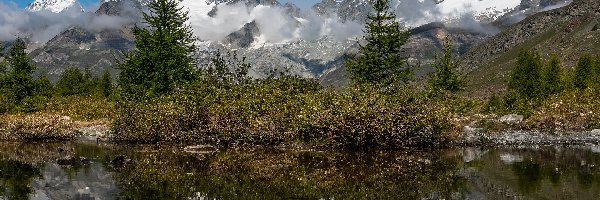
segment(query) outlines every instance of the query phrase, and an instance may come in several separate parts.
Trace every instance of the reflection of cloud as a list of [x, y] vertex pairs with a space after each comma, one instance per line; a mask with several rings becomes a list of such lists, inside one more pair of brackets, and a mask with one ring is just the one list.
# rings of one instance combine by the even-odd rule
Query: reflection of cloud
[[510, 164], [518, 162], [522, 162], [523, 161], [523, 157], [520, 155], [516, 155], [508, 153], [504, 153], [500, 155], [500, 160], [504, 162], [506, 164]]

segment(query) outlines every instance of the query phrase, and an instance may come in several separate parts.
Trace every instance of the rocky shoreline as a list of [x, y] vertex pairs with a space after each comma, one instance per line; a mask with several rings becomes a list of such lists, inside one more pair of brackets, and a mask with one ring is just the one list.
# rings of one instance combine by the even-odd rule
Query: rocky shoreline
[[504, 131], [493, 133], [478, 131], [479, 130], [471, 131], [464, 131], [462, 135], [452, 142], [453, 145], [460, 146], [509, 146], [532, 145], [569, 145], [592, 144], [600, 144], [600, 129], [596, 129], [591, 131], [577, 132], [568, 132], [552, 133], [533, 130], [516, 130]]

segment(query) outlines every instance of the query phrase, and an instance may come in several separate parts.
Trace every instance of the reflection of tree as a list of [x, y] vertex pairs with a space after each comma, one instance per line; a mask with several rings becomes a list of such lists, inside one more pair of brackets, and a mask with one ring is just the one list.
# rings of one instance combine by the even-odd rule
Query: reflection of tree
[[256, 149], [252, 150], [231, 150], [203, 158], [162, 152], [142, 155], [133, 163], [117, 170], [117, 180], [122, 190], [121, 197], [125, 199], [156, 199], [167, 198], [183, 199], [200, 194], [209, 199], [316, 199], [324, 198], [347, 199], [365, 198], [374, 199], [419, 199], [423, 197], [434, 195], [448, 198], [460, 188], [461, 181], [452, 175], [456, 168], [456, 161], [442, 158], [435, 153], [418, 153], [414, 154], [400, 153], [360, 153], [283, 151], [277, 150]]
[[[577, 148], [569, 148], [558, 150], [555, 148], [541, 148], [534, 150], [520, 150], [519, 154], [525, 158], [524, 161], [512, 164], [511, 168], [518, 181], [518, 189], [524, 195], [549, 197], [555, 195], [566, 197], [569, 195], [579, 195], [586, 196], [589, 191], [592, 194], [600, 194], [597, 188], [592, 186], [600, 184], [600, 168], [596, 167], [600, 162], [600, 155], [591, 151]], [[557, 192], [544, 187], [545, 179], [555, 188], [569, 188], [569, 194], [564, 194], [564, 192]]]
[[41, 178], [41, 174], [40, 169], [31, 165], [22, 163], [17, 161], [10, 161], [2, 160], [0, 163], [0, 185], [2, 185], [2, 189], [0, 191], [0, 195], [6, 199], [28, 199], [29, 195], [34, 191], [28, 184], [35, 178]]
[[536, 163], [528, 159], [527, 161], [516, 163], [512, 166], [513, 170], [518, 178], [518, 183], [520, 192], [527, 194], [538, 190], [542, 184], [543, 176], [539, 164]]

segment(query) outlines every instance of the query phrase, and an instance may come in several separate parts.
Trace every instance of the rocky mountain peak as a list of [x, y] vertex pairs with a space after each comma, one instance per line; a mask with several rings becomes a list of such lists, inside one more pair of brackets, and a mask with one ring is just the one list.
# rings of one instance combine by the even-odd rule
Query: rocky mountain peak
[[79, 2], [76, 0], [36, 0], [29, 5], [28, 4], [27, 9], [31, 11], [40, 11], [45, 10], [50, 11], [55, 13], [59, 13], [64, 11], [68, 9], [76, 9], [82, 11], [83, 11], [83, 9]]

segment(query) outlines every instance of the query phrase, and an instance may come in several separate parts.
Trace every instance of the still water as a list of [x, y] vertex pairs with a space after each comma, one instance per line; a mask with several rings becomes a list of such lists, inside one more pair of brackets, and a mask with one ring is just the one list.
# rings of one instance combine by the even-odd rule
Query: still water
[[246, 148], [221, 150], [200, 146], [196, 148], [140, 146], [101, 145], [81, 143], [1, 143], [0, 148], [0, 199], [600, 199], [600, 147], [591, 145], [585, 146], [538, 146], [491, 148], [461, 148], [421, 152], [364, 152], [322, 151], [298, 149]]

